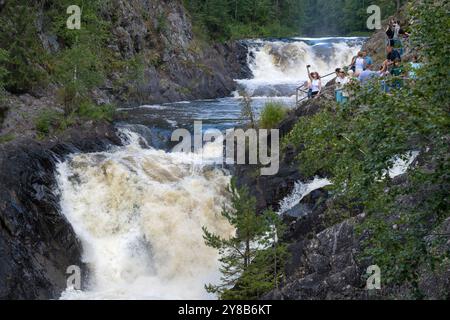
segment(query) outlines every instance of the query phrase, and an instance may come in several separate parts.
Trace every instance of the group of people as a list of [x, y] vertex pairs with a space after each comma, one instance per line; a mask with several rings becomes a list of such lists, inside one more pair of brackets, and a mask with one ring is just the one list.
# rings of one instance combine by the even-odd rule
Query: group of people
[[[349, 84], [354, 83], [358, 83], [363, 86], [367, 85], [372, 80], [378, 78], [381, 80], [381, 84], [383, 91], [388, 93], [392, 89], [400, 89], [403, 83], [403, 77], [407, 77], [410, 79], [415, 80], [417, 76], [416, 71], [422, 66], [419, 62], [417, 56], [413, 56], [410, 65], [409, 75], [405, 74], [402, 64], [402, 52], [395, 47], [400, 36], [409, 36], [401, 27], [399, 22], [392, 20], [390, 23], [386, 32], [388, 39], [386, 50], [386, 60], [375, 70], [372, 58], [366, 51], [360, 51], [352, 60], [350, 66], [342, 68], [337, 68], [335, 71], [336, 75], [335, 86], [336, 101], [339, 103], [344, 103], [349, 99], [350, 95]], [[316, 72], [310, 72], [310, 67], [308, 64], [307, 69], [309, 80], [307, 84], [309, 98], [319, 98], [322, 92], [322, 85], [321, 76]], [[393, 81], [387, 81], [387, 77], [395, 77]]]

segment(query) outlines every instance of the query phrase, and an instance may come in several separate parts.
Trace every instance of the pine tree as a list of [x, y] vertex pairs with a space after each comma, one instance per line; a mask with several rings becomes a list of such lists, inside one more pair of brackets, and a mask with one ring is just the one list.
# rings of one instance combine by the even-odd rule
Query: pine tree
[[235, 236], [228, 239], [223, 238], [208, 231], [205, 227], [203, 228], [205, 241], [208, 246], [219, 250], [221, 267], [221, 284], [217, 285], [210, 284], [206, 286], [208, 292], [217, 294], [220, 299], [256, 299], [278, 286], [283, 276], [283, 267], [287, 254], [286, 246], [278, 243], [278, 237], [283, 231], [282, 224], [278, 215], [271, 211], [267, 211], [261, 215], [256, 215], [256, 199], [251, 197], [247, 188], [237, 188], [235, 181], [233, 179], [230, 185], [231, 204], [229, 208], [224, 207], [222, 215], [237, 230]]

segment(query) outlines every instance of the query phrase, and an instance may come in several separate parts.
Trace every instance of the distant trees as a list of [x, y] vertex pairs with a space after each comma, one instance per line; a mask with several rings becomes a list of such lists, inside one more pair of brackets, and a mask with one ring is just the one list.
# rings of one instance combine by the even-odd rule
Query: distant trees
[[379, 1], [369, 0], [205, 0], [184, 0], [185, 5], [190, 11], [194, 18], [194, 23], [202, 26], [211, 38], [224, 40], [230, 38], [268, 36], [311, 35], [344, 35], [356, 32], [366, 31], [367, 7], [373, 4], [381, 6], [383, 18], [394, 13], [396, 9], [407, 1], [401, 0], [383, 0]]
[[217, 39], [239, 38], [243, 36], [279, 36], [291, 33], [298, 34], [298, 30], [302, 15], [303, 9], [301, 5], [302, 0], [194, 0], [184, 0], [185, 5], [190, 11], [194, 18], [194, 23], [203, 25], [210, 34], [211, 37]]

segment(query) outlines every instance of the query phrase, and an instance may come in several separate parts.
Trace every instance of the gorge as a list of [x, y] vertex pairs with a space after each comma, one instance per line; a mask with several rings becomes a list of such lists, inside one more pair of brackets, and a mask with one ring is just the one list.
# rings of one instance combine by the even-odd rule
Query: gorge
[[[449, 298], [450, 276], [447, 260], [439, 256], [442, 266], [430, 271], [428, 263], [416, 258], [424, 253], [448, 252], [448, 243], [438, 242], [432, 236], [450, 233], [450, 221], [445, 214], [445, 179], [420, 184], [423, 189], [395, 198], [394, 206], [411, 213], [435, 195], [441, 202], [428, 206], [436, 215], [427, 216], [419, 237], [417, 247], [404, 245], [415, 255], [399, 255], [406, 263], [398, 264], [399, 272], [409, 278], [409, 267], [413, 265], [413, 280], [386, 286], [384, 292], [367, 292], [365, 283], [367, 267], [374, 263], [370, 258], [361, 258], [368, 232], [357, 230], [368, 217], [368, 209], [361, 205], [359, 191], [374, 181], [388, 180], [388, 186], [378, 194], [388, 194], [390, 190], [410, 190], [409, 168], [423, 168], [426, 173], [445, 170], [442, 153], [435, 157], [431, 153], [449, 138], [426, 139], [401, 127], [399, 119], [407, 119], [408, 96], [387, 95], [383, 101], [359, 100], [362, 111], [389, 109], [391, 96], [400, 108], [384, 122], [383, 114], [368, 114], [368, 120], [349, 127], [367, 148], [374, 147], [370, 158], [363, 146], [335, 134], [360, 115], [360, 109], [342, 112], [349, 118], [342, 122], [334, 104], [333, 92], [296, 106], [296, 89], [308, 80], [306, 65], [324, 76], [348, 64], [361, 48], [369, 51], [378, 64], [384, 59], [385, 35], [383, 29], [368, 37], [305, 37], [261, 38], [219, 41], [203, 38], [182, 1], [115, 0], [99, 7], [98, 37], [88, 38], [91, 48], [83, 53], [77, 76], [86, 78], [85, 98], [94, 104], [78, 114], [66, 106], [73, 74], [69, 60], [67, 71], [60, 71], [61, 65], [79, 43], [54, 26], [56, 3], [36, 1], [36, 23], [31, 26], [36, 60], [27, 57], [32, 73], [21, 83], [7, 83], [0, 107], [0, 299], [120, 300], [197, 300], [218, 298], [205, 290], [205, 284], [221, 282], [220, 253], [205, 244], [203, 226], [226, 238], [238, 233], [220, 213], [231, 200], [227, 188], [233, 176], [255, 199], [256, 215], [272, 208], [281, 218], [287, 230], [280, 241], [286, 243], [290, 255], [285, 267], [283, 281], [259, 299], [370, 299], [423, 297], [433, 299]], [[278, 172], [270, 176], [260, 175], [260, 166], [226, 164], [223, 160], [224, 145], [221, 141], [207, 142], [200, 151], [175, 152], [171, 135], [177, 128], [193, 132], [195, 122], [202, 122], [202, 132], [248, 127], [249, 123], [242, 110], [247, 98], [258, 120], [267, 103], [279, 103], [287, 108], [285, 117], [278, 123], [283, 151]], [[388, 234], [381, 243], [393, 240], [397, 251], [403, 237], [386, 232], [394, 230], [407, 231], [400, 209], [395, 214], [384, 216], [371, 226]], [[370, 173], [380, 171], [382, 177], [362, 179], [349, 187], [357, 195], [342, 204], [333, 184], [347, 185], [342, 176], [364, 173], [366, 163]], [[325, 142], [312, 139], [321, 158], [310, 157], [308, 163], [298, 160], [308, 144], [301, 139], [305, 131], [311, 139], [323, 133]], [[81, 269], [81, 288], [73, 288], [67, 283], [70, 267]], [[426, 119], [433, 123], [432, 131], [440, 134], [446, 122], [434, 114]], [[13, 14], [8, 2], [0, 1], [0, 19]], [[351, 159], [353, 167], [332, 169], [342, 159]], [[322, 79], [327, 88], [332, 88], [334, 75]], [[37, 71], [48, 78], [34, 82]], [[68, 71], [68, 80], [54, 75]], [[411, 117], [411, 127], [423, 122]], [[376, 135], [365, 135], [365, 130], [378, 130]], [[102, 29], [105, 24], [110, 32], [106, 39]], [[410, 114], [422, 116], [422, 110], [413, 110]], [[105, 76], [97, 83], [92, 74]], [[116, 106], [110, 118], [107, 112], [111, 106]], [[410, 95], [424, 97], [411, 88]], [[393, 263], [390, 255], [381, 263]], [[408, 46], [405, 57], [414, 53]], [[376, 247], [372, 254], [383, 252]], [[398, 140], [405, 144], [392, 146]], [[84, 12], [92, 14], [88, 5]], [[328, 152], [337, 156], [330, 160]]]

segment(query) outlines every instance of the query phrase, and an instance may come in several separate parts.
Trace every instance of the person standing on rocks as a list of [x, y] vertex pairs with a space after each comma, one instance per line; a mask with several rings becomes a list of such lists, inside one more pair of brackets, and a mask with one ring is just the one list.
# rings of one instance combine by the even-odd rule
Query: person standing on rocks
[[373, 61], [371, 57], [366, 50], [365, 52], [364, 50], [363, 55], [365, 62], [365, 67], [366, 69], [368, 65], [369, 66], [373, 65]]
[[348, 99], [349, 95], [347, 91], [345, 90], [345, 86], [349, 83], [349, 79], [346, 75], [345, 71], [341, 69], [339, 69], [339, 74], [337, 78], [336, 79], [336, 101], [340, 104], [345, 103]]
[[389, 45], [387, 48], [387, 54], [386, 59], [383, 64], [384, 64], [386, 68], [388, 68], [394, 64], [394, 61], [398, 60], [397, 59], [401, 60], [401, 57], [397, 50], [396, 50], [391, 46]]
[[316, 98], [320, 97], [321, 92], [322, 88], [322, 84], [319, 73], [317, 72], [310, 72], [310, 65], [308, 65], [307, 68], [308, 75], [309, 79], [308, 86], [308, 94], [309, 98]]
[[352, 66], [354, 66], [354, 68], [355, 76], [359, 76], [365, 69], [366, 65], [366, 62], [364, 58], [364, 54], [363, 52], [359, 52], [356, 58], [355, 57], [353, 62], [352, 60]]

